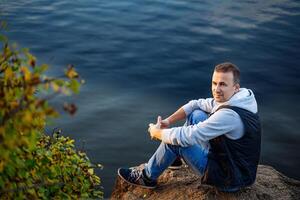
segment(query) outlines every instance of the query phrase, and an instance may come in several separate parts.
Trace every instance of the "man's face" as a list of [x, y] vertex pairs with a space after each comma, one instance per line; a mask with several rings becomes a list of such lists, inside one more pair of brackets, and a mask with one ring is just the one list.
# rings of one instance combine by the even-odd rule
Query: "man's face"
[[238, 92], [240, 87], [239, 84], [235, 84], [234, 81], [233, 73], [231, 72], [225, 72], [227, 73], [222, 72], [218, 72], [214, 71], [212, 79], [212, 93], [214, 98], [216, 102], [221, 103], [227, 101], [237, 92]]

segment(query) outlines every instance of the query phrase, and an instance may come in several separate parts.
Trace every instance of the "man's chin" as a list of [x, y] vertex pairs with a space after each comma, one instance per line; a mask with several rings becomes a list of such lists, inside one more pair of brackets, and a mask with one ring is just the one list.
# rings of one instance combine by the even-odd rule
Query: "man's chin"
[[222, 98], [214, 97], [214, 100], [218, 103], [222, 103], [226, 101]]

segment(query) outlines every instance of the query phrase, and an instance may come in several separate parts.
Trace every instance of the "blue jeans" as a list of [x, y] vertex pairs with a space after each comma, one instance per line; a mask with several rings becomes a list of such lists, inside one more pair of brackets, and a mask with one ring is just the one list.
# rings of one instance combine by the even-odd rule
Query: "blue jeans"
[[[162, 142], [156, 151], [145, 166], [145, 171], [147, 175], [150, 179], [155, 180], [162, 174], [164, 170], [174, 162], [177, 157], [181, 157], [186, 163], [188, 165], [198, 174], [202, 176], [206, 168], [207, 163], [207, 159], [208, 149], [203, 146], [198, 144], [192, 146], [184, 147], [167, 144]], [[191, 125], [196, 124], [207, 119], [208, 117], [207, 113], [201, 110], [194, 110], [188, 117], [187, 115], [187, 120], [185, 125]]]

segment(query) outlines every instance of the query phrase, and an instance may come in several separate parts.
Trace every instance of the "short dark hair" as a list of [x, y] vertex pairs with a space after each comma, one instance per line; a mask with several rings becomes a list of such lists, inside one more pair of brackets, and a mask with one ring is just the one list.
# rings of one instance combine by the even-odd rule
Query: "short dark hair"
[[232, 63], [228, 62], [226, 62], [216, 65], [214, 71], [219, 72], [224, 72], [224, 73], [228, 72], [232, 72], [233, 74], [234, 82], [235, 84], [239, 84], [240, 82], [240, 71], [238, 67]]

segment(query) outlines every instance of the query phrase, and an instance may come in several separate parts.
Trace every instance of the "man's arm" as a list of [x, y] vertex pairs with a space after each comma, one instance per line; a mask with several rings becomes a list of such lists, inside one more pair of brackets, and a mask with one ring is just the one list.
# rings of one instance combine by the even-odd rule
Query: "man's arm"
[[[165, 120], [169, 121], [168, 122], [168, 125], [175, 123], [180, 120], [182, 120], [186, 118], [186, 114], [183, 108], [182, 107], [180, 108], [175, 112], [167, 118]], [[162, 128], [164, 128], [163, 126]]]
[[193, 100], [189, 101], [188, 103], [182, 106], [183, 110], [185, 111], [186, 115], [188, 115], [194, 111], [194, 110], [199, 109], [200, 109], [208, 113], [211, 113], [213, 108], [214, 108], [215, 104], [215, 102], [213, 98], [205, 98], [207, 99], [203, 99]]
[[176, 123], [177, 121], [185, 119], [187, 115], [189, 115], [193, 111], [196, 109], [200, 109], [206, 112], [211, 112], [214, 105], [214, 101], [213, 98], [208, 98], [204, 99], [192, 100], [180, 108], [170, 116], [167, 118], [161, 121], [161, 128], [168, 128], [170, 124]]
[[164, 143], [183, 146], [188, 146], [196, 144], [201, 144], [202, 142], [206, 142], [210, 140], [223, 134], [225, 134], [231, 139], [236, 139], [241, 138], [244, 132], [243, 129], [243, 124], [241, 119], [239, 115], [235, 112], [233, 110], [224, 108], [214, 114], [209, 118], [203, 122], [199, 122], [198, 124], [188, 126], [178, 127], [167, 129], [159, 129], [159, 127], [153, 124], [149, 124], [149, 128], [148, 130], [152, 138], [154, 138], [163, 141]]
[[155, 124], [149, 124], [149, 128], [148, 131], [150, 134], [151, 138], [155, 138], [156, 139], [161, 140], [162, 136], [162, 129], [167, 128], [168, 128], [170, 124], [176, 123], [177, 121], [182, 120], [186, 118], [186, 115], [184, 109], [181, 107], [175, 112], [167, 118], [163, 120], [162, 121], [160, 116], [158, 116], [157, 123]]
[[[187, 115], [193, 111], [194, 110], [199, 108], [209, 113], [212, 109], [214, 104], [213, 98], [209, 98], [205, 99], [193, 100], [186, 104], [180, 108], [170, 116], [163, 120], [158, 120], [156, 125], [152, 124], [149, 124], [149, 127], [148, 132], [150, 133], [151, 137], [160, 140], [162, 140], [163, 129], [168, 128], [170, 124], [176, 123], [177, 121], [185, 119]], [[168, 141], [163, 141], [166, 143], [171, 143]], [[158, 119], [160, 118], [159, 116]]]

